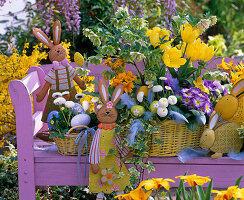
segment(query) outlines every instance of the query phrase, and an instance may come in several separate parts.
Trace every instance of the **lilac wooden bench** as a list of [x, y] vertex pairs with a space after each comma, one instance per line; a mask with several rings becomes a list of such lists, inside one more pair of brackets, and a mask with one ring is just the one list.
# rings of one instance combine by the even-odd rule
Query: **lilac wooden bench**
[[[47, 125], [41, 122], [42, 113], [45, 105], [46, 99], [40, 103], [36, 103], [36, 95], [43, 86], [44, 84], [44, 76], [50, 69], [50, 65], [43, 66], [36, 66], [32, 67], [28, 70], [28, 74], [24, 79], [12, 81], [9, 86], [9, 90], [16, 116], [18, 155], [18, 163], [19, 198], [21, 200], [35, 200], [35, 186], [58, 185], [56, 186], [67, 185], [80, 185], [78, 177], [77, 166], [77, 156], [63, 156], [57, 153], [59, 152], [43, 151], [34, 150], [33, 146], [36, 145], [50, 145], [39, 140], [34, 139], [34, 135], [40, 131], [47, 130]], [[214, 178], [214, 187], [226, 187], [234, 184], [235, 180], [242, 175], [244, 175], [244, 161], [237, 161], [227, 158], [223, 158], [212, 160], [209, 158], [201, 158], [195, 159], [188, 163], [182, 163], [175, 157], [167, 158], [154, 157], [149, 159], [155, 164], [156, 171], [149, 174], [145, 174], [144, 178], [151, 177], [174, 178], [175, 176], [182, 175], [187, 171], [191, 174], [195, 173], [202, 176], [209, 176]], [[95, 81], [98, 81], [101, 77], [101, 73], [104, 69], [104, 66], [96, 66], [89, 64], [89, 68], [91, 71], [90, 76], [95, 76]], [[88, 185], [88, 177], [85, 178], [84, 174], [82, 172], [82, 185]], [[81, 157], [81, 161], [82, 169], [85, 163], [85, 157]], [[135, 72], [134, 68], [130, 67], [126, 68]], [[216, 62], [213, 62], [210, 66], [215, 66]], [[221, 60], [216, 61], [221, 64]], [[240, 186], [244, 187], [243, 182]], [[174, 187], [179, 183], [175, 183]]]

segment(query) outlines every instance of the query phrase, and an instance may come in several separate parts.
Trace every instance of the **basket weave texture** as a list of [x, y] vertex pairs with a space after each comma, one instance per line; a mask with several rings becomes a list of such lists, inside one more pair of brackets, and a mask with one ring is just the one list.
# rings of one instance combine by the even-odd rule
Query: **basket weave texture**
[[[200, 147], [200, 138], [204, 130], [204, 126], [199, 126], [197, 130], [193, 132], [189, 130], [185, 124], [183, 123], [178, 123], [172, 120], [168, 120], [160, 123], [159, 133], [153, 133], [152, 135], [152, 139], [149, 145], [150, 147], [150, 156], [167, 157], [177, 156], [178, 153], [182, 150], [187, 147], [197, 148]], [[155, 137], [164, 143], [160, 145], [155, 142]]]
[[[87, 129], [89, 129], [88, 127], [84, 126], [80, 126], [78, 127], [74, 127], [69, 130], [65, 135], [65, 139], [60, 139], [62, 138], [56, 137], [54, 138], [55, 144], [56, 144], [58, 148], [58, 152], [62, 155], [69, 156], [73, 156], [78, 155], [78, 149], [80, 140], [76, 146], [75, 141], [79, 133], [74, 133], [70, 134], [70, 132], [76, 128], [83, 127]], [[81, 155], [85, 155], [88, 150], [89, 152], [91, 146], [92, 138], [91, 134], [88, 134], [87, 138], [88, 148], [86, 149], [85, 145], [83, 146]]]

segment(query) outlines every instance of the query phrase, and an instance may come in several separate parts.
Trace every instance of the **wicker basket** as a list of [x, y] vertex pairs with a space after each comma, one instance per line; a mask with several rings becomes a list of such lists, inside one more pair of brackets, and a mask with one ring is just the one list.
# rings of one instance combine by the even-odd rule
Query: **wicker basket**
[[[200, 138], [204, 130], [204, 126], [199, 126], [197, 130], [193, 132], [189, 130], [185, 124], [183, 123], [178, 123], [172, 120], [168, 120], [161, 123], [159, 130], [159, 133], [156, 133], [152, 134], [152, 139], [150, 145], [149, 143], [150, 149], [150, 156], [167, 157], [173, 156], [177, 156], [178, 152], [187, 147], [191, 147], [196, 148], [201, 146], [199, 146], [200, 140]], [[160, 146], [155, 142], [155, 137], [164, 143]]]
[[[79, 133], [72, 133], [71, 135], [71, 131], [77, 128], [83, 127], [87, 129], [89, 129], [89, 127], [82, 125], [79, 126], [76, 126], [71, 128], [65, 135], [65, 139], [62, 139], [58, 137], [55, 137], [54, 140], [58, 148], [58, 152], [62, 155], [68, 156], [77, 155], [78, 155], [78, 143], [76, 146], [75, 141]], [[89, 151], [92, 140], [92, 137], [89, 133], [87, 138], [88, 142], [88, 148], [86, 151], [86, 147], [84, 146], [82, 150], [82, 154], [83, 156], [86, 152], [88, 149]]]

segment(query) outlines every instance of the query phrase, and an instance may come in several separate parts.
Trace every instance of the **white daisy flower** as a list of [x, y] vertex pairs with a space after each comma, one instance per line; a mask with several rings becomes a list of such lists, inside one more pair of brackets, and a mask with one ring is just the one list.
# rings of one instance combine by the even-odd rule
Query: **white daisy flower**
[[159, 107], [157, 110], [157, 114], [161, 117], [166, 117], [168, 113], [168, 109], [166, 108]]
[[75, 95], [76, 100], [77, 99], [81, 99], [84, 98], [85, 95], [81, 93], [79, 93]]
[[152, 85], [153, 83], [153, 81], [146, 81], [146, 85]]
[[99, 102], [99, 98], [97, 97], [93, 97], [91, 100], [92, 103], [96, 103]]
[[138, 93], [137, 96], [137, 100], [141, 103], [143, 101], [144, 93], [143, 91], [142, 91]]
[[173, 89], [169, 86], [165, 86], [165, 89], [167, 90], [171, 90]]
[[66, 103], [66, 102], [65, 98], [61, 97], [57, 97], [59, 98], [55, 99], [53, 103], [56, 105], [62, 105]]
[[100, 104], [98, 105], [97, 106], [97, 110], [98, 110], [104, 105]]
[[167, 98], [161, 98], [158, 103], [159, 103], [159, 107], [164, 108], [168, 107], [168, 102]]
[[63, 93], [62, 91], [62, 96], [65, 96], [70, 94], [70, 92], [68, 91], [64, 91]]
[[155, 85], [157, 86], [153, 86], [152, 90], [154, 93], [159, 92], [163, 90], [163, 87], [160, 85]]
[[56, 92], [52, 94], [53, 99], [54, 98], [57, 98], [62, 96], [62, 93], [58, 92]]
[[177, 99], [176, 96], [172, 95], [168, 97], [168, 103], [171, 105], [175, 105], [177, 103]]
[[90, 105], [91, 104], [87, 101], [83, 101], [82, 104], [84, 111], [87, 111], [89, 109]]
[[66, 101], [65, 106], [67, 108], [73, 108], [75, 105], [76, 104], [72, 101]]
[[161, 77], [158, 79], [163, 80], [164, 80], [164, 81], [168, 79], [165, 77]]

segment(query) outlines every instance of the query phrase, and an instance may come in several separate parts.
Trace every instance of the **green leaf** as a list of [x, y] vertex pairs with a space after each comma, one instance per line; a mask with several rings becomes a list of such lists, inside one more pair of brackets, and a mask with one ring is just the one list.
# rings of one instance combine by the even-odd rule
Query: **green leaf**
[[184, 78], [184, 74], [186, 73], [190, 60], [189, 58], [186, 63], [178, 68], [178, 77]]
[[128, 169], [131, 174], [136, 176], [140, 176], [140, 172], [138, 170], [133, 167], [132, 167]]
[[205, 200], [205, 197], [203, 189], [201, 186], [197, 185], [196, 187], [198, 196], [199, 196], [199, 200]]
[[49, 137], [49, 138], [53, 138], [57, 137], [59, 133], [57, 132], [53, 132], [55, 133], [51, 133]]
[[170, 200], [172, 200], [172, 197], [170, 192], [168, 193], [169, 199]]
[[240, 183], [242, 178], [244, 177], [242, 176], [240, 177], [239, 177], [235, 183], [236, 186], [239, 186]]
[[177, 74], [174, 69], [175, 68], [168, 67], [168, 69], [173, 78], [177, 78], [178, 75]]
[[154, 167], [152, 162], [150, 161], [148, 161], [148, 165], [146, 167], [149, 173], [152, 171], [155, 171], [155, 167]]
[[202, 113], [199, 111], [192, 109], [190, 110], [189, 110], [194, 116], [199, 117], [197, 116], [202, 116]]
[[114, 155], [115, 154], [115, 150], [116, 149], [112, 148], [110, 149], [109, 150], [108, 155]]
[[208, 186], [206, 193], [205, 200], [210, 200], [211, 193], [213, 186], [213, 181], [212, 178]]
[[156, 143], [160, 146], [162, 146], [163, 143], [165, 143], [157, 138], [154, 139], [155, 143]]
[[0, 20], [0, 23], [5, 23], [9, 22], [9, 20]]
[[96, 97], [100, 97], [100, 96], [98, 92], [95, 92], [83, 91], [83, 94], [90, 95]]
[[194, 119], [188, 120], [190, 122], [187, 124], [187, 128], [192, 131], [193, 131], [197, 130], [198, 126], [199, 125], [197, 120], [196, 119], [195, 117]]

